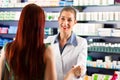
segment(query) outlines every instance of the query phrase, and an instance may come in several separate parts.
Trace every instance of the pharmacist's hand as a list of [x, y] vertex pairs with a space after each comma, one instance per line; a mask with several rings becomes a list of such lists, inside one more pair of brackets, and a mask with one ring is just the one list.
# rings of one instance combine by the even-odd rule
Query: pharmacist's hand
[[81, 75], [81, 67], [79, 66], [73, 66], [67, 74], [65, 75], [64, 80], [72, 80], [73, 77], [79, 78]]
[[78, 78], [81, 76], [81, 67], [79, 66], [73, 66], [73, 69], [74, 75], [77, 79]]

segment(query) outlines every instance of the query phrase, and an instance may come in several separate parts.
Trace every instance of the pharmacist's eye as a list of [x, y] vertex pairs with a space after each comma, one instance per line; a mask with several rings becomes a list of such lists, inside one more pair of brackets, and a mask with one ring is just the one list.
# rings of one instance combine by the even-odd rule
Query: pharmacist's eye
[[66, 20], [63, 18], [61, 18], [61, 20]]
[[68, 22], [71, 22], [72, 20], [73, 19], [68, 19]]

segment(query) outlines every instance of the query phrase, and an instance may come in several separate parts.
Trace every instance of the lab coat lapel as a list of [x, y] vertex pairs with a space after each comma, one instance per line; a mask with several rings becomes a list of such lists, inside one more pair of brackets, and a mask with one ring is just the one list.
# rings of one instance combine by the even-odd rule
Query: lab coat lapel
[[59, 43], [55, 43], [52, 45], [55, 55], [57, 56], [55, 57], [61, 56], [60, 51], [58, 45], [59, 47]]
[[59, 43], [55, 43], [52, 45], [55, 56], [56, 66], [56, 68], [58, 80], [63, 80], [64, 75], [63, 74], [63, 65], [61, 56], [59, 48]]
[[64, 56], [71, 52], [72, 49], [73, 51], [74, 46], [72, 45], [67, 45], [63, 51], [62, 56]]

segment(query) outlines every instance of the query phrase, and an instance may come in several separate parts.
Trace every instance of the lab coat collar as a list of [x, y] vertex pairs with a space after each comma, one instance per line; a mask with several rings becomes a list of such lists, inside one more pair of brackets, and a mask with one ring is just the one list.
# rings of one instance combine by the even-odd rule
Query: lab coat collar
[[[71, 36], [70, 37], [67, 42], [67, 44], [70, 44], [74, 46], [77, 46], [78, 44], [76, 37], [76, 35], [72, 32]], [[60, 33], [58, 33], [54, 41], [54, 43], [59, 43], [59, 39]]]

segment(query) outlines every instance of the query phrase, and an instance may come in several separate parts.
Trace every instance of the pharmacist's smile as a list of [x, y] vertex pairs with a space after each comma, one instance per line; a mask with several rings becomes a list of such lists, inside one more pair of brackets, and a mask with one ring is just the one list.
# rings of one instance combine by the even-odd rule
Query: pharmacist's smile
[[70, 28], [67, 26], [60, 26], [64, 29], [62, 30], [68, 30]]

